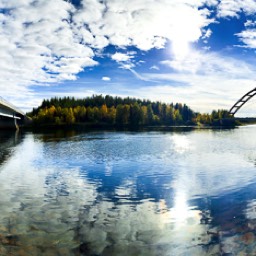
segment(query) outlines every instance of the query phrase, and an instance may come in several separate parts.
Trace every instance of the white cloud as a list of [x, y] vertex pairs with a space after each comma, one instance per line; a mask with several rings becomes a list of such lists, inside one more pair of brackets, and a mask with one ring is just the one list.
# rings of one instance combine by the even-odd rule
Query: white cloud
[[252, 66], [241, 60], [238, 62], [236, 58], [229, 57], [215, 53], [207, 52], [191, 51], [187, 59], [182, 61], [174, 60], [169, 60], [163, 61], [160, 63], [166, 65], [175, 70], [182, 73], [205, 75], [213, 74], [216, 76], [220, 76], [232, 78], [239, 78], [254, 77], [255, 71], [255, 67]]
[[126, 62], [133, 58], [134, 57], [127, 54], [116, 52], [118, 53], [113, 54], [111, 57], [112, 59], [118, 62]]
[[[238, 46], [246, 48], [256, 49], [256, 21], [252, 20], [248, 20], [244, 23], [245, 29], [239, 33], [236, 34], [236, 35], [240, 40], [243, 44]], [[256, 0], [255, 2], [255, 7], [256, 5]], [[255, 12], [256, 14], [256, 10], [255, 8]]]
[[155, 70], [160, 70], [160, 68], [158, 66], [154, 65], [150, 67], [150, 69]]
[[134, 61], [132, 59], [135, 57], [132, 55], [137, 53], [135, 52], [127, 52], [126, 54], [118, 52], [117, 52], [111, 56], [112, 59], [119, 63], [120, 67], [120, 68], [125, 69], [131, 70], [131, 69], [135, 67]]
[[90, 47], [80, 44], [69, 22], [70, 18], [70, 13], [74, 11], [74, 7], [69, 3], [61, 0], [57, 0], [53, 2], [43, 0], [39, 1], [16, 1], [14, 0], [8, 1], [0, 0], [0, 8], [10, 8], [6, 13], [2, 13], [0, 17], [0, 54], [1, 58], [0, 69], [0, 74], [1, 80], [0, 87], [3, 96], [11, 97], [10, 91], [14, 91], [18, 94], [22, 95], [26, 94], [28, 95], [32, 92], [27, 88], [31, 85], [46, 83], [58, 82], [64, 80], [72, 80], [76, 79], [76, 74], [81, 71], [86, 67], [97, 65], [97, 62], [93, 60], [94, 53]]
[[240, 33], [236, 34], [240, 39], [242, 43], [243, 41], [244, 47], [255, 49], [256, 49], [256, 29], [247, 29], [245, 30]]
[[[147, 51], [154, 48], [164, 48], [169, 40], [173, 53], [173, 59], [163, 62], [179, 73], [173, 75], [172, 79], [176, 76], [177, 81], [186, 82], [190, 85], [194, 79], [187, 81], [182, 75], [189, 74], [190, 79], [194, 76], [197, 80], [206, 84], [206, 75], [210, 74], [211, 82], [220, 82], [223, 75], [225, 83], [230, 79], [247, 81], [246, 76], [252, 77], [253, 69], [246, 64], [240, 61], [238, 65], [234, 59], [221, 57], [215, 54], [202, 54], [193, 52], [188, 46], [192, 43], [196, 42], [201, 38], [206, 41], [213, 32], [206, 27], [211, 23], [215, 22], [209, 9], [203, 6], [218, 6], [218, 17], [238, 17], [242, 11], [248, 14], [256, 13], [256, 0], [250, 0], [148, 0], [82, 0], [80, 9], [75, 7], [68, 1], [58, 0], [53, 1], [43, 0], [36, 1], [32, 0], [0, 0], [0, 7], [7, 11], [0, 13], [0, 88], [2, 95], [17, 100], [19, 94], [32, 100], [34, 93], [30, 86], [54, 83], [58, 83], [64, 80], [77, 80], [77, 74], [85, 69], [99, 64], [94, 58], [97, 51], [103, 51], [104, 47], [111, 45], [124, 49], [130, 46], [134, 46], [143, 51]], [[128, 69], [141, 80], [155, 80], [157, 73], [154, 77], [144, 76], [133, 70], [138, 63], [133, 57], [139, 52], [117, 52], [110, 57], [124, 69]], [[247, 21], [246, 25], [249, 29], [237, 34], [243, 43], [252, 48], [256, 48], [256, 32], [250, 27], [255, 23]], [[151, 69], [158, 70], [159, 66], [153, 65]], [[101, 79], [106, 81], [107, 76]]]
[[[214, 109], [224, 108], [228, 109], [244, 94], [248, 91], [253, 88], [254, 84], [255, 76], [256, 71], [254, 67], [240, 60], [239, 62], [233, 58], [207, 52], [191, 52], [186, 61], [179, 62], [174, 60], [167, 60], [160, 63], [163, 65], [167, 65], [176, 72], [164, 73], [145, 73], [140, 75], [145, 80], [158, 82], [158, 86], [146, 87], [140, 95], [146, 95], [143, 97], [154, 99], [161, 98], [161, 100], [166, 101], [169, 97], [173, 101], [186, 103], [194, 109], [200, 111], [204, 111], [208, 112]], [[138, 91], [141, 92], [140, 88]]]
[[133, 45], [142, 50], [148, 50], [154, 48], [164, 48], [167, 39], [175, 44], [195, 42], [199, 39], [202, 34], [201, 29], [213, 21], [207, 18], [210, 14], [206, 9], [200, 10], [196, 9], [204, 2], [200, 1], [179, 1], [175, 0], [171, 1], [164, 0], [156, 1], [148, 0], [134, 1], [126, 0], [121, 3], [116, 0], [112, 1], [107, 1], [106, 4], [108, 10], [103, 19], [98, 25], [103, 29], [94, 29], [93, 33], [99, 33], [109, 38], [111, 43], [120, 47]]
[[[185, 103], [195, 111], [204, 112], [210, 112], [214, 109], [225, 109], [229, 110], [234, 103], [243, 95], [251, 89], [253, 88], [253, 81], [249, 79], [224, 79], [220, 77], [197, 75], [196, 76], [180, 74], [173, 75], [167, 74], [163, 74], [162, 77], [151, 74], [141, 74], [146, 79], [163, 80], [157, 84], [159, 85], [149, 86], [143, 86], [135, 90], [131, 90], [127, 92], [131, 96], [143, 98], [170, 103], [171, 102], [176, 102]], [[243, 114], [244, 107], [238, 114]]]
[[211, 7], [212, 6], [217, 6], [218, 4], [218, 0], [206, 0], [205, 3], [206, 5]]
[[109, 77], [104, 76], [103, 78], [102, 76], [102, 80], [105, 81], [111, 81], [111, 78]]
[[221, 17], [225, 17], [229, 18], [236, 17], [238, 18], [241, 12], [243, 12], [246, 14], [252, 14], [256, 13], [256, 1], [254, 0], [221, 0], [219, 5], [218, 8], [218, 16]]
[[131, 70], [131, 69], [135, 67], [135, 64], [131, 63], [123, 63], [125, 64], [121, 64], [120, 68], [125, 69]]
[[221, 17], [238, 17], [238, 14], [241, 10], [240, 5], [239, 5], [237, 0], [233, 0], [229, 1], [227, 0], [222, 0], [220, 3], [219, 7], [218, 5], [218, 16]]
[[[0, 76], [3, 81], [4, 86], [28, 88], [31, 84], [59, 82], [63, 80], [76, 79], [76, 75], [84, 69], [98, 64], [93, 58], [97, 49], [102, 49], [110, 44], [121, 47], [134, 46], [141, 50], [149, 50], [153, 48], [163, 48], [167, 40], [189, 43], [198, 40], [202, 34], [201, 30], [211, 22], [207, 9], [198, 9], [204, 4], [213, 5], [216, 1], [196, 0], [175, 0], [171, 1], [163, 0], [125, 0], [121, 2], [117, 0], [108, 0], [104, 1], [94, 0], [81, 0], [81, 8], [76, 8], [68, 1], [58, 0], [52, 1], [42, 0], [38, 1], [30, 0], [0, 0], [0, 8], [6, 12], [0, 13], [0, 49], [1, 63]], [[120, 62], [128, 61], [133, 54], [122, 55], [118, 53], [111, 57]], [[0, 89], [4, 89], [1, 84]]]
[[256, 25], [256, 21], [248, 20], [247, 20], [244, 25], [246, 26], [244, 27], [255, 27]]
[[206, 29], [208, 30], [204, 31], [204, 33], [202, 37], [202, 39], [206, 39], [210, 38], [210, 37], [212, 34], [212, 30], [210, 29]]

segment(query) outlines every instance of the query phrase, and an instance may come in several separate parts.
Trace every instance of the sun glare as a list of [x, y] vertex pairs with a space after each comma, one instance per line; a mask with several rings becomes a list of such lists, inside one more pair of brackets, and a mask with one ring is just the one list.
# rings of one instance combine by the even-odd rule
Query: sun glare
[[[175, 59], [179, 60], [183, 60], [188, 54], [190, 50], [190, 43], [198, 39], [194, 36], [194, 31], [197, 26], [197, 25], [192, 23], [188, 24], [181, 15], [174, 14], [175, 21], [177, 21], [173, 25], [170, 30], [170, 35], [171, 33], [170, 39], [172, 43], [172, 55], [173, 53]], [[193, 14], [190, 9], [185, 8], [181, 10], [182, 13], [186, 13], [187, 15], [188, 16]]]
[[172, 208], [172, 213], [173, 217], [176, 221], [177, 222], [184, 222], [189, 215], [189, 211], [185, 194], [181, 193], [179, 193], [175, 198], [175, 204], [173, 210]]
[[180, 40], [174, 40], [172, 44], [172, 50], [174, 55], [176, 59], [182, 60], [186, 58], [185, 57], [188, 55], [190, 48], [189, 43], [188, 41], [183, 39], [178, 39]]
[[190, 149], [190, 143], [187, 137], [183, 135], [175, 135], [171, 137], [172, 143], [173, 141], [174, 148], [177, 153], [183, 153]]

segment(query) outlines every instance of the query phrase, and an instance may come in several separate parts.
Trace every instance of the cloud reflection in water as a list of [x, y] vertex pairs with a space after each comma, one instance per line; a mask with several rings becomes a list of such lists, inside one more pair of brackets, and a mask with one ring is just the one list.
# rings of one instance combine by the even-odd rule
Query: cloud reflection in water
[[[0, 252], [21, 255], [29, 251], [33, 255], [59, 255], [183, 255], [188, 252], [192, 255], [217, 255], [221, 252], [230, 253], [240, 252], [249, 242], [252, 249], [253, 231], [255, 219], [253, 214], [255, 195], [252, 182], [255, 176], [255, 166], [238, 150], [234, 150], [235, 137], [242, 136], [243, 130], [237, 130], [236, 133], [220, 133], [205, 131], [182, 134], [176, 133], [112, 133], [74, 134], [66, 139], [43, 138], [39, 135], [27, 134], [22, 142], [18, 144], [9, 159], [1, 165], [0, 180], [0, 211]], [[239, 249], [235, 249], [235, 242], [239, 245]], [[232, 241], [231, 249], [226, 249]], [[226, 152], [222, 149], [226, 145]]]

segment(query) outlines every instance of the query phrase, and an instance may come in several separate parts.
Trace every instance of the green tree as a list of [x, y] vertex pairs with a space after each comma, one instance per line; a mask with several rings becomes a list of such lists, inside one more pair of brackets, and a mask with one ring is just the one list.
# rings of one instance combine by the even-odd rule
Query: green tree
[[93, 106], [93, 110], [94, 120], [92, 121], [96, 122], [94, 121], [98, 122], [101, 121], [101, 117], [102, 119], [101, 114], [101, 113], [99, 108], [95, 106], [94, 108]]
[[147, 107], [145, 106], [141, 106], [142, 118], [142, 124], [145, 124], [143, 125], [147, 124]]
[[87, 109], [86, 114], [87, 120], [91, 122], [94, 121], [94, 113], [93, 109], [89, 106]]
[[118, 126], [122, 126], [124, 124], [123, 121], [123, 106], [120, 104], [118, 104], [116, 108], [116, 123]]
[[106, 122], [108, 119], [108, 109], [106, 104], [103, 104], [100, 109], [101, 120], [104, 122]]
[[86, 108], [83, 106], [77, 106], [73, 108], [73, 111], [75, 118], [77, 122], [81, 122], [85, 121], [86, 117]]
[[178, 108], [174, 110], [174, 120], [175, 124], [181, 124], [183, 120], [182, 121], [182, 117]]
[[116, 110], [116, 124], [120, 126], [127, 125], [129, 124], [130, 120], [130, 106], [126, 104], [124, 105], [118, 104]]
[[153, 122], [154, 113], [153, 115], [152, 105], [150, 103], [147, 107], [147, 124], [152, 124]]
[[124, 125], [128, 125], [130, 121], [130, 106], [126, 104], [123, 106], [123, 123]]
[[174, 115], [174, 111], [172, 106], [170, 104], [168, 107], [167, 105], [166, 114], [166, 120], [167, 124], [173, 125], [174, 123], [174, 119], [175, 119]]
[[113, 105], [112, 107], [108, 109], [107, 122], [111, 124], [114, 124], [116, 119], [116, 109]]
[[134, 104], [130, 106], [130, 125], [135, 128], [137, 128], [141, 123], [143, 119], [143, 114], [138, 103], [137, 102], [135, 103]]
[[70, 107], [71, 108], [65, 108], [64, 110], [65, 120], [66, 124], [70, 124], [68, 125], [75, 123], [75, 117], [73, 111], [74, 110]]

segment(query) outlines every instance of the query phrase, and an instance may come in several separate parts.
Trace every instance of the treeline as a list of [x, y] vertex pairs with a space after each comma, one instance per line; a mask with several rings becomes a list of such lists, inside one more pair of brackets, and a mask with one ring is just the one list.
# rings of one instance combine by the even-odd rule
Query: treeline
[[202, 113], [196, 113], [195, 117], [194, 122], [199, 125], [201, 124], [205, 125], [218, 126], [234, 126], [235, 124], [235, 119], [228, 114], [230, 113], [226, 110], [213, 110], [211, 114], [206, 113], [200, 114]]
[[194, 118], [194, 112], [189, 107], [184, 104], [166, 104], [158, 102], [152, 102], [148, 100], [142, 100], [128, 97], [126, 98], [98, 95], [94, 95], [83, 99], [76, 99], [72, 97], [56, 98], [56, 97], [48, 100], [44, 100], [40, 106], [28, 114], [32, 117], [35, 124], [57, 124], [90, 123], [102, 123], [121, 126], [159, 125], [161, 124], [168, 125], [179, 125], [188, 123]]
[[74, 97], [54, 98], [47, 100], [43, 100], [42, 105], [27, 114], [32, 117], [35, 125], [71, 125], [75, 123], [95, 124], [104, 125], [134, 127], [154, 125], [189, 125], [204, 124], [211, 125], [216, 120], [227, 116], [228, 115], [227, 111], [221, 110], [212, 112], [212, 114], [204, 114], [196, 113], [189, 108], [186, 104], [176, 103], [167, 104], [159, 102], [153, 102], [149, 100], [143, 100], [127, 97], [126, 98], [99, 95], [95, 95], [82, 99], [75, 99]]

